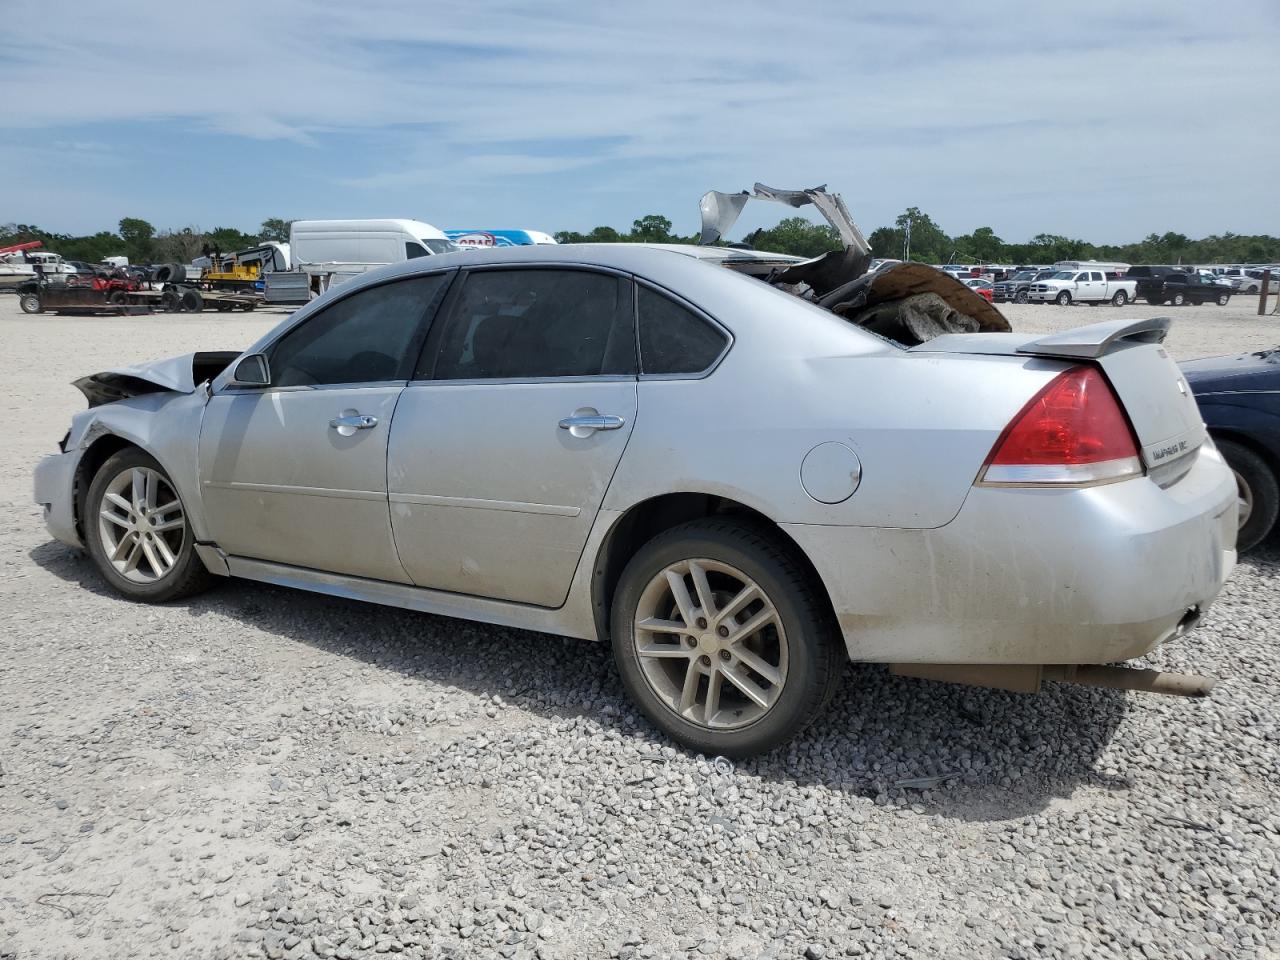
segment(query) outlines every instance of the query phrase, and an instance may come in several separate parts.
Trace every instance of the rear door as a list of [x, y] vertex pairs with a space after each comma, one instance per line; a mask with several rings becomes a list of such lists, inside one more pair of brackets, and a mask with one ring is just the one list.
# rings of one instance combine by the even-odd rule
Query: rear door
[[387, 441], [396, 405], [425, 337], [425, 326], [450, 277], [445, 272], [377, 285], [340, 299], [287, 331], [266, 350], [271, 371], [271, 385], [260, 388], [223, 387], [210, 399], [203, 418], [199, 443], [199, 467], [203, 500], [213, 540], [232, 555], [388, 581], [408, 582], [392, 540], [386, 481]]
[[1103, 274], [1099, 271], [1081, 271], [1077, 277], [1077, 288], [1076, 299], [1086, 301], [1105, 299], [1106, 286]]
[[399, 556], [414, 584], [439, 590], [551, 607], [563, 604], [595, 518], [632, 430], [637, 412], [636, 350], [632, 280], [609, 272], [559, 267], [474, 268], [466, 272], [433, 330], [414, 378], [400, 398], [391, 435], [388, 470], [392, 525]]

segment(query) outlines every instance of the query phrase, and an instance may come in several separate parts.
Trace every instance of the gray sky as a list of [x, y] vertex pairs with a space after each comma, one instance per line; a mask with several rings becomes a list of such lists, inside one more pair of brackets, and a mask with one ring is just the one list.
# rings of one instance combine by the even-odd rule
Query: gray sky
[[[1280, 2], [1235, 2], [1228, 10], [1183, 3], [964, 4], [590, 3], [562, 1], [432, 3], [224, 0], [210, 17], [198, 5], [138, 0], [113, 5], [65, 3], [70, 29], [34, 29], [0, 34], [0, 90], [5, 91], [0, 163], [8, 174], [0, 218], [73, 233], [112, 228], [122, 216], [141, 216], [159, 226], [255, 226], [266, 217], [415, 217], [442, 227], [580, 229], [662, 212], [685, 233], [697, 228], [697, 198], [707, 189], [740, 190], [758, 180], [783, 189], [829, 183], [868, 232], [915, 204], [955, 235], [986, 224], [1011, 242], [1044, 230], [1106, 243], [1137, 239], [1153, 231], [1280, 233]], [[739, 233], [787, 214], [769, 204], [745, 214]]]

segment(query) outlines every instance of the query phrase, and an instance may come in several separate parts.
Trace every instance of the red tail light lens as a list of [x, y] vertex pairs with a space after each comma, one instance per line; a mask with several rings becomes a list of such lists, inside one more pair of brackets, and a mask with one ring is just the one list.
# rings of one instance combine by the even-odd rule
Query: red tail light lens
[[979, 482], [987, 484], [1087, 484], [1107, 482], [1141, 474], [1142, 467], [1133, 433], [1109, 384], [1095, 367], [1079, 367], [1063, 372], [1043, 388], [1009, 424], [991, 452]]

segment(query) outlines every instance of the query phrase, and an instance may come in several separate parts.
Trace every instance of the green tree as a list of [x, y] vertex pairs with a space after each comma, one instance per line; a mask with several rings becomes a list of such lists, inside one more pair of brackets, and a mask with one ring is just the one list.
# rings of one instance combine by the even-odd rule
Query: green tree
[[916, 207], [910, 207], [897, 217], [895, 223], [896, 227], [905, 234], [909, 225], [908, 252], [908, 259], [919, 262], [932, 263], [942, 263], [949, 255], [953, 246], [949, 238], [929, 216]]
[[290, 237], [290, 227], [293, 221], [276, 218], [268, 218], [261, 223], [258, 236], [261, 241], [288, 242]]
[[832, 250], [840, 249], [841, 244], [838, 232], [827, 224], [815, 224], [803, 217], [796, 216], [783, 219], [773, 228], [756, 230], [743, 239], [747, 245], [756, 249], [808, 257], [815, 257]]
[[669, 243], [676, 239], [671, 234], [672, 222], [664, 216], [654, 214], [650, 214], [635, 220], [632, 227], [631, 235], [628, 239], [633, 242], [662, 243]]
[[150, 223], [142, 219], [125, 217], [118, 222], [119, 235], [124, 245], [125, 253], [131, 263], [142, 264], [151, 262], [154, 249], [155, 229]]
[[1006, 257], [1005, 244], [995, 233], [991, 227], [978, 227], [972, 234], [955, 237], [952, 243], [958, 258], [987, 263], [999, 263]]

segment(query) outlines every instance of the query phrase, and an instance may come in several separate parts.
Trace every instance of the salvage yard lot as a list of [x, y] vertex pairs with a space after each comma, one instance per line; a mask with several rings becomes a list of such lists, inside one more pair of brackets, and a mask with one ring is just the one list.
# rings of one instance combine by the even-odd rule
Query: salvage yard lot
[[[1277, 956], [1275, 928], [1280, 921], [1280, 722], [1280, 610], [1275, 547], [1244, 560], [1198, 631], [1157, 654], [1151, 665], [1223, 678], [1206, 702], [1052, 685], [1036, 698], [892, 678], [879, 666], [850, 666], [833, 708], [790, 747], [730, 771], [670, 747], [625, 701], [605, 647], [237, 582], [168, 608], [129, 604], [106, 590], [86, 558], [50, 539], [31, 500], [31, 471], [84, 402], [68, 382], [98, 369], [201, 349], [243, 348], [283, 317], [282, 313], [122, 318], [25, 317], [12, 296], [0, 296], [0, 357], [5, 358], [5, 451], [0, 463], [0, 497], [9, 517], [0, 544], [0, 957], [356, 956], [389, 951], [421, 956], [599, 957], [717, 956]], [[1179, 359], [1280, 346], [1280, 318], [1254, 316], [1256, 300], [1241, 297], [1225, 308], [1001, 306], [1017, 331], [1046, 332], [1123, 316], [1172, 315], [1169, 349]], [[899, 780], [959, 774], [928, 790], [896, 786]]]

